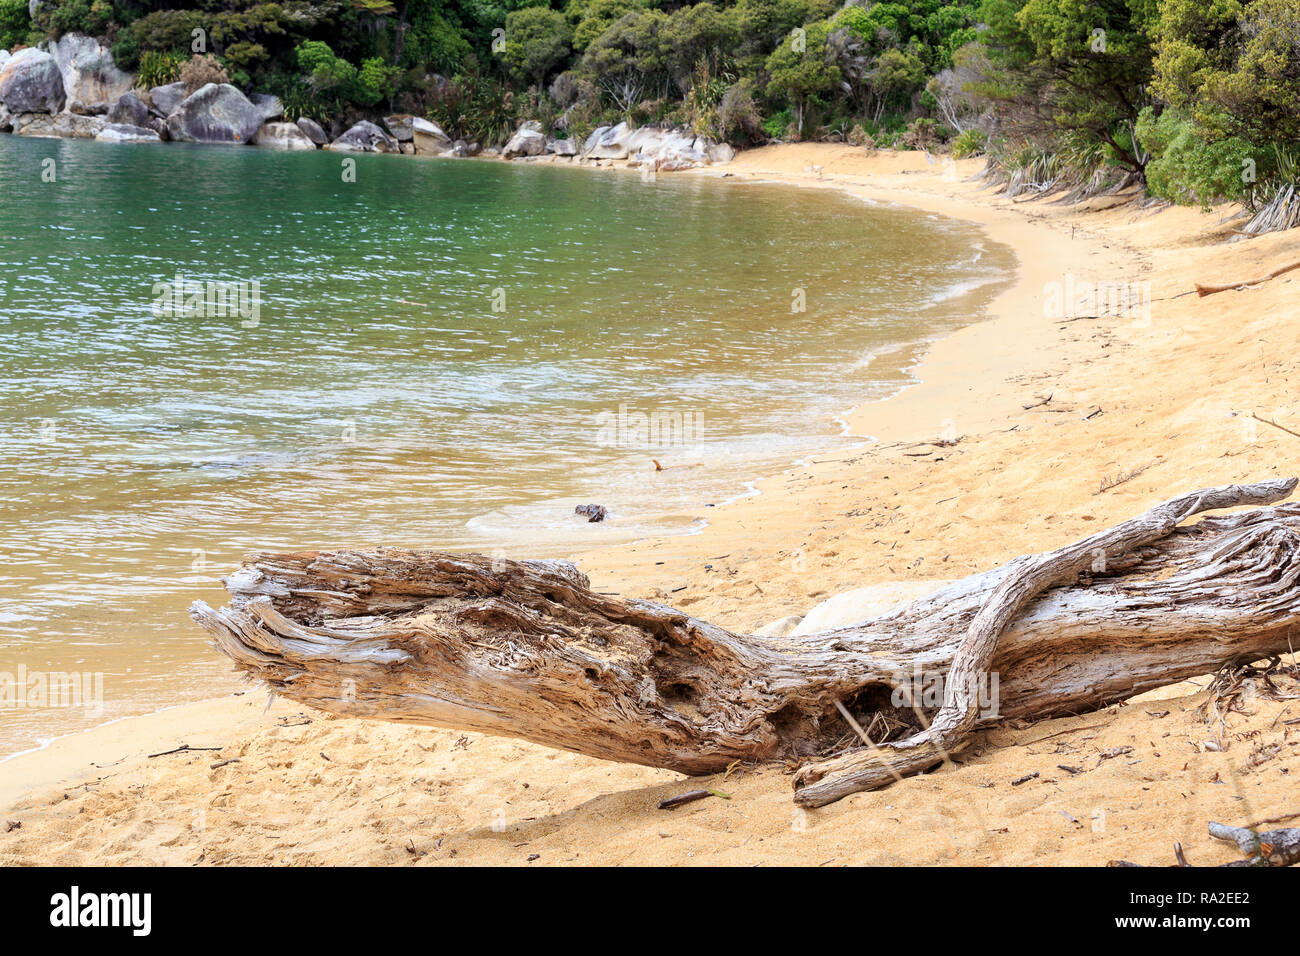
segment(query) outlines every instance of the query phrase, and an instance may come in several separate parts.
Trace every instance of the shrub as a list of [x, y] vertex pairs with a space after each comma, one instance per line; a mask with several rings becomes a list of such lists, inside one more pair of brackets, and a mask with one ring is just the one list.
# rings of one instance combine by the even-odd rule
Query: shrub
[[952, 156], [956, 159], [979, 155], [984, 152], [987, 146], [987, 135], [982, 131], [975, 129], [971, 129], [959, 134], [952, 142]]
[[93, 36], [104, 35], [113, 19], [112, 4], [106, 0], [62, 0], [49, 15], [49, 23], [52, 34], [57, 37], [69, 32], [78, 32]]
[[0, 49], [10, 49], [27, 41], [31, 27], [27, 0], [0, 0]]
[[874, 139], [861, 124], [854, 124], [848, 134], [846, 140], [849, 145], [857, 147], [862, 147], [868, 150], [874, 149], [876, 144]]
[[1252, 184], [1243, 173], [1252, 168], [1263, 151], [1242, 139], [1232, 136], [1212, 142], [1202, 129], [1176, 111], [1166, 110], [1157, 119], [1149, 106], [1141, 114], [1136, 130], [1138, 140], [1151, 157], [1145, 171], [1150, 194], [1184, 205], [1198, 204], [1207, 209], [1216, 200], [1246, 200]]
[[137, 84], [146, 88], [169, 84], [180, 79], [182, 70], [187, 61], [180, 55], [169, 52], [149, 50], [140, 55]]
[[218, 59], [212, 54], [195, 54], [181, 67], [180, 80], [184, 85], [184, 93], [188, 96], [209, 83], [225, 84], [230, 82], [230, 77]]

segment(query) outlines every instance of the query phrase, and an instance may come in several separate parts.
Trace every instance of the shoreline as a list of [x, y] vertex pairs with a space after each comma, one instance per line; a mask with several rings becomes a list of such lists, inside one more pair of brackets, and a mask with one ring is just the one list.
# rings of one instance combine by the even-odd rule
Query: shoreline
[[[1017, 278], [987, 305], [984, 317], [930, 344], [915, 371], [917, 382], [844, 416], [852, 429], [876, 442], [758, 479], [758, 492], [714, 509], [701, 533], [646, 539], [585, 552], [580, 565], [597, 588], [669, 603], [734, 630], [755, 629], [842, 590], [875, 582], [955, 578], [1080, 537], [1182, 490], [1300, 470], [1300, 445], [1279, 430], [1248, 436], [1229, 413], [1251, 399], [1286, 424], [1294, 333], [1266, 316], [1287, 315], [1287, 279], [1209, 300], [1173, 299], [1194, 277], [1233, 278], [1285, 254], [1285, 233], [1231, 249], [1212, 243], [1217, 217], [1180, 209], [1138, 210], [1107, 196], [1076, 207], [1013, 203], [964, 180], [983, 160], [958, 162], [955, 177], [929, 169], [923, 154], [868, 154], [845, 147], [803, 144], [748, 151], [726, 166], [678, 173], [823, 188], [971, 221], [1018, 255]], [[1294, 745], [1254, 773], [1239, 770], [1249, 744], [1218, 752], [1147, 743], [1153, 721], [1140, 707], [1117, 707], [1032, 728], [997, 728], [964, 765], [846, 800], [801, 819], [789, 802], [789, 782], [779, 767], [743, 768], [724, 784], [737, 799], [707, 802], [668, 821], [653, 806], [684, 779], [672, 772], [610, 764], [510, 740], [312, 714], [290, 731], [298, 706], [253, 692], [114, 721], [4, 761], [6, 814], [24, 824], [17, 837], [0, 838], [0, 862], [76, 862], [80, 853], [100, 852], [104, 862], [523, 862], [535, 843], [545, 862], [1018, 862], [1095, 863], [1118, 857], [1153, 863], [1150, 847], [1179, 839], [1205, 864], [1233, 856], [1205, 836], [1205, 816], [1232, 824], [1286, 810], [1287, 772], [1300, 768]], [[1149, 320], [1043, 316], [1048, 288], [1074, 274], [1150, 283], [1156, 308]], [[293, 851], [279, 857], [243, 831], [185, 828], [190, 809], [226, 807], [252, 818], [295, 797], [307, 808], [322, 799], [349, 822], [348, 836], [320, 837], [320, 820], [295, 817], [271, 829], [292, 838]], [[1031, 742], [1055, 731], [1084, 751], [1132, 745], [1137, 763], [1112, 762], [1086, 775], [1010, 791], [1007, 780], [1069, 760], [1034, 753]], [[1205, 740], [1191, 686], [1154, 691], [1169, 714], [1158, 733]], [[80, 786], [77, 834], [63, 834], [50, 791]], [[205, 733], [221, 753], [170, 756], [168, 766], [147, 763], [154, 741], [202, 746]], [[129, 785], [157, 795], [148, 804], [171, 822], [146, 828], [121, 797]], [[1234, 717], [1233, 732], [1269, 726], [1283, 705], [1259, 701], [1251, 718]], [[352, 783], [324, 784], [325, 768], [303, 769], [317, 751], [350, 772]], [[943, 835], [931, 845], [902, 847], [898, 839], [918, 827]], [[386, 839], [354, 841], [373, 822]], [[1212, 774], [1232, 780], [1230, 787], [1201, 786]], [[1103, 492], [1106, 475], [1136, 472]], [[385, 780], [378, 799], [360, 781]], [[179, 794], [180, 808], [166, 809], [164, 793]], [[233, 754], [240, 764], [208, 768]], [[1005, 822], [1017, 837], [998, 836]]]

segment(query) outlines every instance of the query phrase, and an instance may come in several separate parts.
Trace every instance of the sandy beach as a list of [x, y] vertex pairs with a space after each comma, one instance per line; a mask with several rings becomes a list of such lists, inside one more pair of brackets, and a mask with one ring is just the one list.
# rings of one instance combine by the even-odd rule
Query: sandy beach
[[[1172, 863], [1175, 840], [1201, 866], [1236, 859], [1235, 849], [1208, 837], [1207, 821], [1244, 825], [1300, 814], [1293, 777], [1300, 771], [1300, 701], [1255, 696], [1220, 723], [1207, 719], [1202, 678], [1093, 713], [986, 731], [957, 764], [811, 812], [795, 809], [788, 766], [743, 766], [706, 779], [601, 761], [512, 740], [333, 717], [268, 697], [262, 689], [117, 722], [0, 763], [0, 864], [624, 864], [823, 865]], [[1186, 490], [1300, 474], [1300, 410], [1296, 406], [1296, 272], [1251, 288], [1198, 299], [1192, 283], [1248, 279], [1296, 258], [1287, 232], [1229, 244], [1225, 212], [1141, 206], [1122, 196], [1068, 206], [1010, 200], [972, 180], [984, 163], [805, 143], [752, 150], [725, 165], [691, 174], [823, 188], [973, 222], [1019, 257], [1017, 280], [971, 325], [935, 344], [917, 371], [919, 382], [886, 401], [856, 408], [849, 430], [875, 440], [760, 480], [758, 495], [708, 510], [704, 532], [591, 551], [578, 562], [599, 590], [667, 603], [740, 632], [807, 610], [837, 592], [869, 584], [953, 579], [1068, 543]], [[1056, 315], [1052, 297], [1083, 282], [1119, 284], [1138, 290], [1145, 307], [1116, 316], [1083, 309]], [[667, 812], [655, 806], [664, 798], [702, 785], [726, 793]], [[1300, 696], [1300, 683], [1283, 678], [1280, 693]]]

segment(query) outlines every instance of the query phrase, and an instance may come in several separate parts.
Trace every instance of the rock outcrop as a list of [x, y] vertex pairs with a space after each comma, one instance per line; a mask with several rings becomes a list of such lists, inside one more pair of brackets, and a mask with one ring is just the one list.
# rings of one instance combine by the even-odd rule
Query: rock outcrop
[[18, 135], [39, 138], [74, 138], [89, 139], [94, 138], [108, 125], [105, 117], [66, 113], [57, 114], [39, 113], [24, 113], [13, 116], [13, 132]]
[[325, 148], [333, 151], [356, 152], [397, 152], [397, 143], [376, 125], [367, 121], [362, 121], [357, 123], [332, 142]]
[[107, 117], [109, 124], [128, 125], [147, 128], [151, 117], [149, 109], [143, 101], [133, 92], [128, 91], [119, 96], [117, 100], [108, 110]]
[[547, 151], [557, 156], [564, 157], [572, 157], [577, 155], [577, 148], [573, 141], [569, 139], [559, 139], [547, 142]]
[[400, 143], [409, 143], [414, 141], [413, 123], [415, 117], [410, 114], [393, 114], [383, 118], [384, 126], [392, 137]]
[[280, 119], [284, 114], [283, 104], [279, 97], [270, 94], [260, 93], [253, 93], [248, 100], [258, 109], [264, 122], [269, 122]]
[[172, 114], [186, 98], [183, 82], [175, 83], [153, 87], [148, 94], [150, 105], [164, 119]]
[[300, 117], [295, 124], [302, 133], [317, 147], [325, 146], [329, 141], [328, 137], [322, 127], [313, 120], [307, 117]]
[[316, 150], [316, 144], [309, 139], [296, 124], [287, 122], [269, 122], [262, 125], [252, 139], [252, 144], [260, 147], [285, 150]]
[[135, 125], [123, 123], [109, 123], [94, 137], [96, 141], [125, 144], [148, 143], [158, 143], [162, 141], [160, 135], [152, 129]]
[[208, 83], [185, 99], [167, 118], [167, 126], [170, 138], [176, 141], [215, 144], [245, 144], [254, 136], [263, 123], [261, 112], [233, 85]]
[[541, 155], [546, 149], [546, 138], [540, 130], [540, 124], [535, 121], [527, 121], [522, 124], [514, 135], [507, 143], [502, 151], [503, 158], [508, 159]]
[[50, 42], [49, 50], [61, 74], [67, 101], [65, 106], [69, 112], [85, 114], [105, 113], [110, 105], [122, 95], [132, 89], [134, 82], [132, 75], [117, 68], [110, 49], [94, 38], [76, 32], [64, 34], [59, 40]]
[[27, 48], [11, 56], [0, 70], [0, 102], [6, 106], [11, 114], [36, 113], [56, 114], [62, 110], [67, 100], [62, 75], [54, 58], [49, 54], [33, 48]]
[[411, 121], [412, 141], [418, 154], [426, 154], [441, 155], [453, 150], [454, 144], [450, 138], [437, 123], [418, 117], [413, 117]]

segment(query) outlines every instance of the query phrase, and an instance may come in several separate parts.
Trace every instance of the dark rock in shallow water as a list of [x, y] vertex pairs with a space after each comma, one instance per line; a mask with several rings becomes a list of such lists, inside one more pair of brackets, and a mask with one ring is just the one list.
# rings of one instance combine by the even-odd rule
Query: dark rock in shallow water
[[183, 142], [219, 144], [245, 144], [256, 134], [263, 122], [261, 112], [240, 91], [230, 84], [216, 84], [208, 83], [184, 100], [167, 118], [168, 128], [171, 139]]
[[0, 70], [0, 100], [12, 114], [29, 113], [58, 113], [63, 109], [66, 99], [63, 77], [54, 58], [48, 54], [34, 48], [27, 48], [11, 56]]
[[312, 119], [305, 117], [301, 117], [295, 122], [299, 129], [315, 146], [320, 147], [326, 145], [329, 141], [328, 137], [322, 127]]
[[575, 514], [587, 517], [589, 523], [593, 523], [602, 521], [607, 517], [608, 513], [606, 508], [598, 504], [583, 504], [575, 507]]

